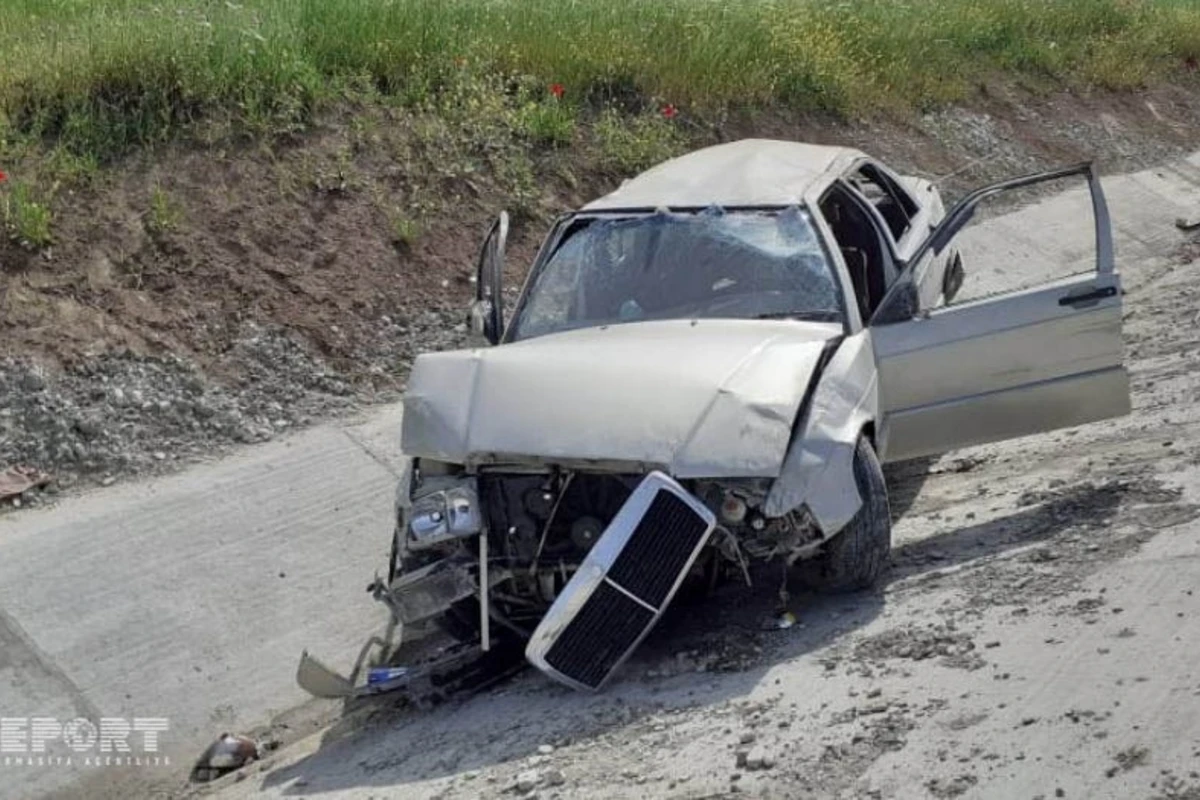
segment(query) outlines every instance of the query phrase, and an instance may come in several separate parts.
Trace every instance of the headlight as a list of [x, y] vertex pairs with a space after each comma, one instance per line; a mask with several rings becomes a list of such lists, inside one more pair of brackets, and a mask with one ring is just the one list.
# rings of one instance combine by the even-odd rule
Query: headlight
[[473, 479], [459, 480], [457, 486], [424, 494], [414, 500], [408, 514], [408, 530], [411, 546], [415, 548], [425, 547], [447, 540], [476, 534], [482, 529], [482, 520], [477, 493], [472, 486], [465, 485], [468, 481], [473, 483]]

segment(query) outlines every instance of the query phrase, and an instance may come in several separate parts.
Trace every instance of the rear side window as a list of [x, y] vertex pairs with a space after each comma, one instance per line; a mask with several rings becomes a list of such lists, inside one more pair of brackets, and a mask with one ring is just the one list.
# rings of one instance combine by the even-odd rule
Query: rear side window
[[899, 241], [910, 228], [912, 217], [917, 213], [917, 205], [909, 193], [895, 180], [876, 166], [871, 164], [865, 164], [847, 177], [847, 181], [857, 189], [876, 209], [884, 220], [895, 241]]

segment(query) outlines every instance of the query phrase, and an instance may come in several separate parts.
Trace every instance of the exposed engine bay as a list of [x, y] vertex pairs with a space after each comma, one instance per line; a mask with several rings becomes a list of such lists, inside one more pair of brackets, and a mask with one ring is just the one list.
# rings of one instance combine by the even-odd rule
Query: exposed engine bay
[[[761, 511], [771, 482], [760, 479], [677, 482], [661, 473], [640, 474], [559, 469], [486, 468], [471, 476], [455, 466], [415, 459], [409, 487], [411, 502], [398, 504], [396, 537], [388, 585], [376, 584], [376, 596], [388, 604], [400, 626], [432, 621], [461, 641], [478, 641], [486, 652], [497, 638], [532, 642], [527, 655], [540, 666], [533, 650], [540, 636], [546, 651], [546, 629], [554, 608], [586, 605], [581, 583], [589, 584], [585, 594], [595, 592], [596, 572], [624, 564], [625, 585], [609, 582], [634, 602], [628, 613], [642, 612], [650, 617], [633, 634], [640, 641], [682, 583], [690, 581], [708, 589], [727, 579], [750, 581], [749, 562], [778, 559], [785, 566], [815, 552], [822, 540], [821, 531], [803, 509], [772, 519]], [[598, 688], [627, 653], [613, 651], [611, 668], [584, 681], [546, 669], [550, 674], [580, 688]], [[639, 496], [665, 492], [678, 500], [674, 511], [651, 499], [638, 504]], [[646, 583], [651, 600], [641, 600], [630, 586]], [[637, 533], [649, 524], [643, 538]]]

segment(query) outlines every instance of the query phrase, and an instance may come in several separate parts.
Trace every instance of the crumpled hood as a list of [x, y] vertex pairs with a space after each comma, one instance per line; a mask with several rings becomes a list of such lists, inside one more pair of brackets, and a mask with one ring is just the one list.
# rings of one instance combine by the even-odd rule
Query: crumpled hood
[[402, 448], [408, 455], [461, 463], [517, 460], [634, 462], [662, 469], [677, 477], [773, 477], [779, 474], [795, 418], [826, 341], [841, 334], [841, 325], [780, 320], [675, 320], [631, 323], [561, 333], [496, 347], [425, 354], [415, 360], [404, 401]]

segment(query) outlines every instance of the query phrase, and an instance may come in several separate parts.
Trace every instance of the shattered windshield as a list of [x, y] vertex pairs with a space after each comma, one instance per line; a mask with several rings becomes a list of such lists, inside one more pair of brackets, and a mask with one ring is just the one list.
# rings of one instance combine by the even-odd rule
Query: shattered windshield
[[659, 212], [625, 217], [581, 216], [572, 221], [560, 244], [536, 274], [513, 322], [512, 341], [579, 328], [645, 320], [708, 318], [787, 318], [837, 322], [842, 320], [842, 304], [836, 279], [807, 211], [794, 207], [775, 211], [733, 212], [711, 209], [698, 213]]

